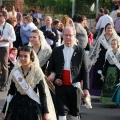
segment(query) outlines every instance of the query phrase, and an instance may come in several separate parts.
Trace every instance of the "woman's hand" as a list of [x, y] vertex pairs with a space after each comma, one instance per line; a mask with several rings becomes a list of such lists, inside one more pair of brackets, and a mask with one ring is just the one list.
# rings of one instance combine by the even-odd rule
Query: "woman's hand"
[[2, 114], [2, 120], [6, 119], [5, 118], [5, 114], [3, 112]]
[[47, 113], [46, 112], [43, 116], [43, 120], [51, 120], [49, 114]]
[[47, 78], [48, 81], [53, 81], [55, 78], [55, 73], [53, 71]]

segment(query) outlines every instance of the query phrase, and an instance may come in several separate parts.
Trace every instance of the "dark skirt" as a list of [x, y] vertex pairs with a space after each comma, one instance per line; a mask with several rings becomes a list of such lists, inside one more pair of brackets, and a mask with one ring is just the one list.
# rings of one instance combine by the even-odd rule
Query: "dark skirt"
[[98, 75], [98, 70], [102, 70], [101, 71], [103, 70], [103, 66], [105, 61], [105, 53], [106, 53], [104, 49], [102, 50], [101, 50], [99, 54], [99, 58], [98, 58], [96, 63], [95, 64], [93, 68], [93, 75], [92, 84], [92, 88], [97, 89], [102, 89], [102, 85], [103, 83], [101, 79], [101, 75], [99, 73]]
[[101, 92], [101, 89], [93, 88], [92, 85], [93, 80], [92, 82], [93, 76], [93, 72], [94, 66], [92, 66], [90, 72], [89, 71], [90, 84], [90, 95], [99, 96], [100, 96]]
[[26, 95], [18, 95], [14, 96], [9, 105], [6, 117], [5, 116], [5, 120], [42, 120], [41, 108], [40, 105]]
[[109, 66], [107, 70], [107, 72], [104, 82], [101, 94], [101, 100], [102, 104], [106, 104], [111, 105], [109, 104], [114, 104], [114, 102], [112, 102], [112, 96], [116, 88], [116, 84], [117, 84], [119, 80], [119, 75], [118, 70], [115, 65], [115, 67], [113, 67]]

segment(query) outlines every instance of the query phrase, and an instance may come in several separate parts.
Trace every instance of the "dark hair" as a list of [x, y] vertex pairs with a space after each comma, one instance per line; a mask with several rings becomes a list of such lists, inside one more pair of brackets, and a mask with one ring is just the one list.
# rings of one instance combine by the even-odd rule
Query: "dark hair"
[[106, 30], [107, 26], [112, 25], [111, 23], [107, 23], [105, 27], [105, 32]]
[[1, 7], [2, 10], [2, 8], [6, 8], [3, 4]]
[[34, 22], [35, 26], [38, 26], [40, 24], [40, 20], [39, 19], [34, 17], [33, 20], [33, 24]]
[[5, 21], [8, 23], [12, 25], [13, 27], [14, 25], [14, 23], [12, 19], [9, 18]]
[[14, 9], [18, 12], [20, 12], [19, 8]]
[[78, 15], [76, 19], [76, 22], [80, 23], [83, 22], [84, 19], [83, 18], [81, 15]]
[[117, 15], [117, 17], [120, 17], [120, 12], [118, 12]]
[[72, 19], [74, 23], [75, 21], [76, 23], [77, 16], [80, 14], [75, 14]]
[[34, 15], [36, 13], [36, 9], [32, 9], [31, 11]]
[[116, 9], [114, 10], [118, 10], [119, 8], [119, 4], [115, 4], [114, 8]]
[[109, 10], [107, 9], [105, 9], [104, 13], [107, 14], [109, 14]]
[[4, 11], [0, 10], [0, 13], [2, 13], [4, 17], [8, 18], [7, 17], [7, 13]]
[[84, 19], [83, 20], [87, 17], [84, 15], [80, 16]]
[[23, 17], [28, 15], [28, 13], [23, 13]]
[[54, 21], [53, 19], [53, 24], [52, 22], [53, 26], [58, 24], [59, 22], [60, 24], [60, 20], [59, 19], [55, 19]]
[[24, 46], [20, 49], [19, 53], [22, 51], [29, 52], [30, 56], [30, 58], [32, 61], [33, 62], [35, 57], [33, 51], [34, 50], [30, 47], [28, 46]]
[[100, 13], [104, 13], [104, 9], [102, 8], [100, 8], [99, 11]]

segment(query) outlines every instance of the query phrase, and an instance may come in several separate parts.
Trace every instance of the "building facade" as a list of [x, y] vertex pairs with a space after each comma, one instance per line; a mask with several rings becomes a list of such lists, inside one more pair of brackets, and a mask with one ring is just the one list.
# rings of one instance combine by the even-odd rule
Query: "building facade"
[[21, 11], [19, 12], [23, 12], [23, 8], [24, 0], [2, 0], [2, 3], [5, 7], [6, 5], [7, 10], [9, 11], [11, 7], [11, 6], [15, 6], [15, 8], [17, 8]]

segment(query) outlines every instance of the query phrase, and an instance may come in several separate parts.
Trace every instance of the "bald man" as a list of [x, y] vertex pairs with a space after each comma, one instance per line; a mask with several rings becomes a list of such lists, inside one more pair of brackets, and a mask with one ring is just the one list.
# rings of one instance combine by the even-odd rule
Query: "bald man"
[[69, 117], [68, 119], [71, 120], [80, 120], [79, 116], [80, 110], [80, 96], [81, 98], [79, 87], [77, 86], [80, 86], [80, 81], [83, 80], [83, 90], [84, 94], [88, 95], [89, 94], [88, 89], [89, 89], [88, 74], [88, 70], [86, 57], [84, 49], [82, 49], [79, 45], [75, 45], [75, 40], [76, 40], [75, 36], [75, 32], [73, 28], [69, 26], [67, 27], [65, 27], [63, 31], [63, 35], [64, 45], [61, 46], [54, 49], [50, 58], [50, 60], [48, 68], [48, 74], [49, 72], [48, 80], [53, 81], [54, 81], [55, 85], [56, 95], [56, 100], [58, 111], [58, 116], [59, 120], [67, 120], [67, 119], [67, 115]]

